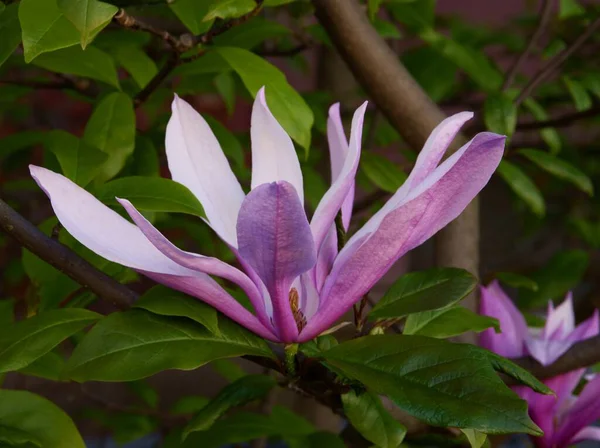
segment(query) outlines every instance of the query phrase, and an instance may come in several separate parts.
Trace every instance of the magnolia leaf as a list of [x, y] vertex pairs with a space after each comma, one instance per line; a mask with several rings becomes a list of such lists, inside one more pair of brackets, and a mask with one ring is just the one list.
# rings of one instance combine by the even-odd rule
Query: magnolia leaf
[[408, 176], [403, 170], [386, 158], [380, 155], [366, 152], [361, 155], [361, 162], [360, 166], [362, 170], [373, 184], [383, 190], [394, 194], [398, 188], [402, 185]]
[[56, 0], [58, 7], [69, 21], [71, 22], [80, 33], [81, 38], [80, 42], [83, 49], [87, 46], [100, 31], [109, 24], [113, 17], [119, 11], [116, 6], [96, 0]]
[[562, 79], [573, 100], [575, 104], [576, 110], [580, 111], [589, 110], [592, 106], [592, 100], [590, 95], [587, 91], [583, 84], [567, 76], [563, 76]]
[[369, 315], [369, 319], [394, 318], [401, 317], [414, 313], [443, 308], [458, 302], [472, 292], [477, 283], [476, 278], [467, 271], [456, 268], [437, 268], [424, 271], [410, 273], [400, 277], [373, 308]]
[[186, 27], [195, 35], [201, 34], [207, 31], [212, 25], [212, 21], [205, 21], [204, 19], [212, 3], [211, 1], [183, 0], [175, 0], [168, 2], [170, 8]]
[[113, 48], [111, 54], [115, 59], [131, 76], [137, 84], [139, 88], [145, 88], [152, 78], [158, 73], [158, 69], [154, 60], [149, 57], [142, 48], [140, 48], [134, 45], [120, 45]]
[[505, 93], [490, 93], [486, 99], [484, 106], [484, 119], [486, 127], [491, 131], [503, 135], [511, 137], [515, 130], [517, 119], [517, 109], [512, 98]]
[[462, 334], [469, 331], [480, 332], [488, 328], [493, 327], [500, 333], [500, 325], [497, 319], [487, 316], [477, 314], [461, 306], [452, 306], [447, 308], [422, 312], [409, 315], [406, 320], [403, 332], [403, 334], [407, 334], [427, 336], [437, 338], [448, 338]]
[[538, 291], [538, 284], [534, 281], [528, 277], [521, 275], [513, 273], [505, 272], [500, 272], [496, 273], [496, 277], [502, 282], [509, 286], [516, 288], [523, 288], [528, 289], [532, 291]]
[[487, 434], [471, 429], [460, 429], [466, 437], [469, 442], [472, 448], [482, 448], [485, 443], [487, 439]]
[[214, 1], [209, 5], [208, 10], [203, 20], [208, 21], [213, 20], [218, 18], [225, 19], [238, 17], [248, 13], [256, 7], [256, 4], [254, 0], [217, 0], [219, 1]]
[[13, 3], [0, 10], [0, 35], [3, 37], [0, 40], [0, 67], [15, 50], [21, 42], [22, 38], [22, 34], [19, 20], [18, 19], [18, 10], [19, 6], [17, 3]]
[[241, 406], [263, 397], [276, 385], [275, 379], [267, 375], [248, 375], [243, 377], [223, 388], [215, 398], [214, 398], [196, 414], [183, 431], [183, 439], [187, 438], [192, 432], [202, 431], [211, 427], [215, 421], [223, 415], [231, 408]]
[[67, 363], [66, 374], [70, 379], [80, 382], [95, 380], [100, 381], [131, 381], [147, 377], [166, 369], [192, 370], [216, 359], [249, 355], [269, 357], [273, 356], [265, 341], [225, 318], [219, 320], [220, 336], [216, 335], [191, 320], [156, 315], [140, 309], [111, 314], [100, 321], [82, 340]]
[[[560, 136], [556, 129], [547, 127], [540, 130], [540, 134], [542, 138], [548, 146], [552, 154], [556, 154], [561, 151], [562, 144]], [[549, 115], [541, 105], [531, 98], [528, 98], [524, 100], [523, 104], [531, 113], [537, 121], [545, 121], [549, 119]]]
[[506, 181], [509, 186], [529, 207], [535, 214], [541, 217], [545, 214], [545, 204], [542, 194], [530, 178], [517, 166], [505, 160], [502, 160], [498, 168], [498, 172], [502, 178]]

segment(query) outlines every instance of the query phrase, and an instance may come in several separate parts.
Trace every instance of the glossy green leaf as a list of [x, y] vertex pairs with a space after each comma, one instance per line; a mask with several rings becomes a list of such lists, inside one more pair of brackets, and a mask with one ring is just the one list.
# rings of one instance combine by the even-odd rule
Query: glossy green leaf
[[540, 288], [536, 291], [520, 291], [519, 298], [520, 304], [527, 308], [535, 308], [546, 305], [548, 300], [555, 299], [562, 299], [567, 292], [577, 286], [581, 281], [589, 263], [589, 256], [584, 250], [571, 250], [557, 253], [553, 256], [545, 266], [530, 275], [531, 279], [535, 281]]
[[240, 77], [253, 98], [261, 87], [266, 86], [266, 99], [270, 109], [278, 121], [290, 136], [294, 140], [308, 152], [310, 145], [312, 127], [314, 119], [312, 111], [296, 90], [289, 85], [283, 73], [277, 68], [259, 56], [249, 51], [240, 48], [228, 47], [218, 47], [213, 50], [222, 57]]
[[146, 136], [138, 134], [136, 138], [134, 151], [130, 166], [132, 170], [132, 174], [135, 175], [147, 177], [160, 177], [160, 162], [158, 152], [152, 140]]
[[562, 20], [583, 15], [584, 15], [586, 11], [584, 7], [576, 0], [560, 0], [559, 12], [558, 17]]
[[214, 77], [214, 83], [217, 91], [223, 100], [226, 106], [229, 115], [232, 115], [234, 111], [236, 99], [235, 82], [230, 72], [224, 72]]
[[326, 364], [350, 378], [361, 382], [373, 393], [388, 396], [401, 409], [433, 426], [453, 427], [474, 429], [491, 434], [523, 432], [536, 435], [543, 434], [528, 416], [526, 402], [518, 398], [497, 375], [485, 352], [480, 348], [465, 344], [453, 344], [443, 340], [418, 336], [396, 335], [380, 335], [363, 337], [340, 344], [323, 353]]
[[210, 363], [210, 367], [221, 376], [229, 382], [233, 382], [247, 375], [247, 372], [238, 364], [235, 361], [227, 359], [220, 359], [214, 361]]
[[46, 399], [27, 391], [0, 390], [0, 426], [5, 437], [8, 431], [25, 435], [28, 442], [33, 442], [34, 446], [57, 448], [85, 448], [85, 444], [70, 417], [61, 409]]
[[592, 99], [590, 95], [584, 86], [580, 82], [573, 79], [567, 76], [563, 76], [562, 79], [574, 102], [576, 110], [581, 111], [587, 110], [592, 107]]
[[127, 158], [134, 152], [135, 136], [135, 116], [131, 98], [124, 93], [116, 92], [104, 97], [96, 106], [85, 128], [84, 137], [85, 142], [108, 154], [110, 159], [102, 166], [98, 176], [100, 180], [104, 181], [112, 178], [124, 167]]
[[537, 283], [533, 280], [528, 277], [518, 274], [507, 272], [500, 272], [496, 273], [496, 277], [502, 282], [509, 286], [516, 288], [522, 288], [527, 289], [533, 291], [537, 291], [539, 287]]
[[491, 363], [493, 367], [496, 371], [504, 374], [531, 388], [532, 390], [541, 394], [549, 395], [553, 395], [554, 393], [551, 389], [539, 380], [531, 373], [513, 362], [497, 354], [484, 349], [480, 348], [481, 353], [486, 356], [487, 360]]
[[257, 6], [254, 0], [215, 0], [210, 3], [207, 13], [204, 18], [204, 21], [218, 19], [216, 18], [225, 19], [238, 17], [250, 12]]
[[406, 320], [403, 331], [403, 334], [427, 336], [437, 338], [448, 338], [462, 334], [469, 331], [473, 331], [478, 333], [491, 327], [495, 328], [497, 332], [500, 332], [500, 326], [498, 320], [494, 318], [477, 314], [461, 306], [452, 306], [447, 308], [416, 313], [409, 315]]
[[36, 447], [43, 448], [40, 440], [32, 434], [13, 428], [0, 426], [0, 446], [10, 448], [31, 448]]
[[166, 317], [135, 309], [130, 311], [111, 314], [100, 321], [86, 336], [74, 351], [66, 366], [66, 374], [70, 379], [81, 382], [93, 380], [104, 381], [128, 381], [140, 379], [168, 369], [191, 370], [217, 359], [247, 355], [271, 357], [272, 353], [264, 341], [236, 324], [224, 318], [219, 321], [220, 336], [215, 335], [196, 323], [186, 319]]
[[254, 48], [268, 39], [275, 39], [284, 36], [290, 35], [291, 31], [285, 26], [277, 22], [264, 19], [263, 17], [258, 16], [246, 22], [232, 28], [222, 34], [215, 37], [214, 40], [215, 45], [223, 46], [238, 47], [248, 49]]
[[34, 376], [54, 381], [62, 381], [62, 375], [65, 365], [65, 359], [55, 351], [50, 351], [25, 367], [19, 370], [20, 373], [27, 375]]
[[286, 408], [279, 406], [275, 406], [271, 415], [264, 415], [246, 412], [238, 412], [229, 417], [217, 421], [208, 430], [192, 433], [181, 446], [181, 448], [217, 448], [228, 445], [234, 445], [264, 437], [285, 436], [306, 436], [314, 432], [312, 426], [304, 420], [294, 415]]
[[223, 388], [209, 403], [200, 410], [188, 424], [183, 432], [183, 437], [186, 438], [193, 432], [202, 431], [211, 427], [215, 421], [225, 414], [229, 409], [247, 404], [263, 397], [276, 385], [275, 379], [267, 375], [247, 375], [232, 383]]
[[33, 60], [33, 64], [54, 72], [69, 74], [94, 79], [108, 84], [119, 89], [119, 83], [117, 71], [112, 57], [100, 49], [90, 46], [86, 50], [82, 50], [78, 45], [42, 54]]
[[199, 323], [216, 335], [220, 334], [218, 318], [216, 310], [198, 299], [189, 296], [161, 285], [157, 285], [146, 292], [137, 300], [134, 306], [162, 316], [169, 316], [186, 317]]
[[181, 21], [194, 35], [198, 35], [204, 33], [211, 27], [212, 23], [211, 21], [203, 21], [212, 2], [208, 1], [199, 2], [196, 0], [175, 0], [168, 3], [171, 9]]
[[503, 135], [511, 137], [515, 130], [517, 119], [517, 110], [511, 97], [504, 93], [490, 93], [486, 99], [484, 106], [484, 121], [487, 128], [491, 131]]
[[437, 51], [431, 47], [423, 46], [403, 52], [401, 56], [402, 61], [411, 74], [432, 100], [438, 102], [448, 97], [457, 88], [457, 66], [450, 60], [444, 57]]
[[204, 211], [199, 201], [187, 187], [170, 179], [159, 177], [151, 177], [134, 176], [130, 177], [124, 177], [110, 181], [97, 189], [96, 196], [102, 201], [109, 204], [117, 205], [116, 197], [130, 200], [138, 210], [183, 213], [201, 217], [205, 216]]
[[107, 154], [87, 144], [82, 140], [67, 132], [61, 130], [51, 131], [46, 141], [46, 144], [49, 150], [53, 152], [57, 158], [63, 173], [66, 177], [73, 181], [80, 186], [84, 187], [91, 181], [108, 158]]
[[96, 0], [56, 0], [58, 7], [69, 21], [71, 22], [80, 33], [81, 38], [80, 42], [83, 49], [88, 45], [101, 30], [109, 24], [113, 17], [119, 11], [116, 6]]
[[22, 34], [19, 20], [18, 19], [18, 10], [19, 6], [16, 2], [9, 5], [0, 12], [0, 36], [3, 36], [0, 40], [0, 67], [15, 50], [21, 42], [22, 38]]
[[364, 437], [378, 447], [383, 448], [397, 448], [402, 443], [407, 431], [404, 426], [390, 415], [388, 411], [384, 408], [379, 397], [370, 392], [358, 393], [351, 391], [341, 396], [344, 410], [344, 413], [354, 428]]
[[58, 7], [55, 0], [22, 0], [19, 5], [19, 19], [21, 26], [25, 62], [29, 63], [40, 54], [68, 47], [77, 44], [80, 40], [80, 36], [77, 30]]
[[379, 35], [385, 39], [399, 39], [402, 37], [400, 32], [396, 25], [389, 21], [377, 18], [373, 22], [373, 26], [376, 30]]
[[[557, 130], [553, 128], [544, 128], [539, 131], [542, 138], [548, 146], [552, 154], [556, 154], [561, 151], [562, 144], [560, 136]], [[541, 105], [531, 98], [524, 99], [523, 105], [529, 110], [536, 120], [541, 121], [549, 120], [549, 115]]]
[[541, 168], [551, 174], [557, 177], [573, 184], [578, 188], [589, 195], [593, 195], [593, 185], [591, 179], [584, 173], [569, 163], [555, 156], [540, 150], [532, 149], [522, 149], [517, 152], [524, 156]]
[[380, 155], [366, 152], [361, 155], [360, 166], [362, 170], [373, 184], [385, 191], [393, 193], [402, 185], [408, 176], [403, 170], [388, 159]]
[[111, 54], [115, 59], [131, 76], [140, 88], [144, 88], [157, 73], [158, 69], [155, 62], [145, 53], [143, 49], [133, 45], [122, 45], [120, 46], [116, 46]]
[[409, 273], [400, 277], [384, 295], [370, 312], [369, 317], [371, 319], [402, 317], [413, 313], [427, 311], [442, 308], [458, 302], [472, 292], [477, 283], [477, 279], [471, 274], [463, 269], [453, 268], [436, 268], [427, 270]]
[[177, 415], [182, 415], [195, 413], [199, 411], [211, 401], [210, 398], [201, 396], [193, 395], [189, 395], [181, 398], [174, 403], [170, 410], [171, 413]]
[[487, 438], [487, 434], [471, 429], [461, 429], [461, 430], [469, 442], [471, 448], [482, 448], [486, 442]]
[[517, 166], [505, 160], [502, 160], [497, 170], [500, 175], [517, 196], [521, 198], [536, 215], [541, 216], [545, 215], [545, 204], [544, 199], [540, 191], [527, 174]]
[[419, 0], [412, 2], [391, 2], [387, 5], [387, 9], [392, 13], [395, 19], [404, 24], [410, 29], [415, 32], [420, 32], [431, 29], [433, 28], [435, 19], [435, 10], [436, 0]]
[[72, 335], [93, 323], [100, 318], [98, 314], [84, 309], [66, 308], [44, 312], [27, 319], [0, 328], [0, 372], [6, 372], [18, 370], [27, 366], [50, 351], [61, 342]]

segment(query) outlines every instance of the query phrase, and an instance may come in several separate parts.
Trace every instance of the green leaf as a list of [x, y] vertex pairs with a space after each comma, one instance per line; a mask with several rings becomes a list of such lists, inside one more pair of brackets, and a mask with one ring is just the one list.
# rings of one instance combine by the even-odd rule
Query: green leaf
[[226, 106], [228, 114], [232, 115], [234, 111], [236, 99], [235, 82], [230, 72], [224, 72], [217, 75], [214, 79], [214, 83], [217, 91], [223, 100]]
[[532, 390], [541, 394], [550, 395], [554, 395], [553, 391], [528, 371], [509, 360], [495, 353], [480, 348], [481, 352], [485, 355], [496, 371], [504, 374], [531, 388]]
[[17, 133], [1, 138], [0, 139], [0, 161], [19, 151], [31, 148], [33, 146], [44, 143], [46, 134], [38, 131], [29, 130], [29, 131]]
[[562, 76], [562, 80], [564, 83], [575, 104], [576, 110], [580, 111], [589, 110], [592, 106], [592, 100], [590, 95], [587, 91], [583, 84], [567, 76]]
[[144, 380], [139, 380], [126, 383], [127, 387], [139, 398], [148, 406], [154, 409], [156, 409], [159, 403], [160, 397], [156, 389], [149, 384]]
[[272, 388], [276, 385], [275, 379], [267, 375], [247, 375], [232, 383], [223, 388], [216, 397], [200, 410], [188, 424], [183, 431], [183, 439], [187, 438], [192, 432], [202, 431], [210, 428], [213, 424], [231, 408], [241, 406], [263, 397], [269, 393]]
[[443, 308], [458, 302], [472, 292], [477, 283], [477, 279], [471, 274], [463, 269], [453, 268], [435, 268], [428, 270], [410, 273], [400, 277], [384, 295], [371, 311], [369, 315], [370, 319], [401, 317], [413, 313]]
[[517, 166], [505, 160], [502, 160], [497, 170], [500, 175], [506, 182], [509, 186], [528, 206], [536, 215], [541, 216], [545, 215], [545, 205], [543, 197], [540, 191], [530, 178]]
[[517, 110], [511, 97], [501, 91], [500, 93], [490, 93], [486, 99], [484, 106], [484, 121], [486, 126], [490, 131], [511, 137], [515, 130], [517, 119]]
[[65, 339], [93, 323], [100, 318], [98, 314], [84, 309], [70, 308], [64, 308], [41, 313], [30, 318], [0, 328], [0, 372], [7, 372], [22, 369], [47, 353]]
[[578, 188], [591, 196], [593, 195], [593, 185], [591, 179], [584, 173], [569, 163], [543, 151], [532, 149], [521, 149], [518, 152], [547, 172], [557, 177], [573, 184]]
[[48, 149], [54, 153], [57, 158], [62, 170], [63, 174], [68, 178], [83, 188], [91, 181], [108, 158], [107, 154], [87, 144], [82, 140], [65, 131], [59, 130], [51, 132], [46, 141]]
[[426, 42], [461, 69], [477, 84], [483, 89], [489, 92], [494, 92], [499, 89], [503, 81], [503, 76], [500, 71], [496, 68], [486, 54], [479, 50], [463, 45], [457, 41], [433, 30], [427, 30], [421, 33], [420, 37]]
[[261, 339], [232, 322], [221, 318], [219, 324], [221, 335], [217, 336], [195, 323], [185, 319], [160, 316], [141, 310], [134, 310], [111, 314], [100, 321], [86, 336], [76, 348], [66, 365], [66, 374], [70, 379], [81, 382], [93, 380], [104, 381], [128, 381], [140, 379], [168, 369], [191, 370], [217, 359], [249, 355], [269, 357], [273, 356], [265, 342]]
[[114, 87], [119, 88], [119, 83], [117, 71], [112, 57], [100, 49], [90, 46], [85, 51], [77, 46], [70, 47], [58, 50], [38, 56], [32, 63], [36, 65], [51, 71], [85, 77], [104, 82]]
[[80, 37], [79, 33], [58, 7], [55, 0], [22, 0], [19, 5], [19, 19], [21, 26], [25, 62], [29, 63], [40, 54], [72, 46], [76, 44], [80, 41]]
[[139, 87], [144, 88], [157, 73], [158, 69], [155, 62], [145, 53], [143, 49], [133, 45], [123, 45], [115, 47], [111, 54], [120, 65], [128, 72]]
[[402, 37], [400, 32], [395, 24], [389, 21], [381, 19], [376, 17], [373, 21], [373, 26], [376, 30], [379, 35], [385, 39], [399, 39]]
[[487, 439], [487, 434], [471, 429], [460, 429], [466, 437], [469, 442], [471, 448], [481, 448], [485, 443]]
[[0, 67], [15, 50], [21, 42], [22, 38], [22, 34], [20, 24], [18, 18], [18, 10], [19, 6], [16, 2], [9, 5], [0, 12], [0, 35], [3, 37], [0, 40]]
[[65, 364], [65, 359], [55, 351], [50, 351], [25, 367], [19, 370], [20, 373], [27, 375], [35, 376], [53, 381], [62, 381], [62, 374]]
[[238, 47], [248, 49], [254, 48], [268, 39], [275, 39], [284, 36], [290, 35], [291, 31], [285, 26], [277, 22], [267, 20], [259, 16], [251, 20], [234, 27], [214, 38], [214, 44], [221, 46]]
[[402, 61], [411, 74], [428, 95], [436, 102], [446, 98], [453, 92], [457, 84], [457, 66], [450, 60], [444, 57], [437, 51], [430, 47], [423, 46], [403, 52], [401, 56]]
[[27, 391], [0, 390], [0, 427], [4, 436], [9, 432], [27, 435], [27, 441], [41, 447], [56, 448], [85, 448], [85, 445], [74, 424], [68, 415], [58, 407], [46, 399]]
[[435, 17], [435, 10], [436, 0], [418, 0], [420, 1], [408, 2], [390, 2], [387, 8], [393, 15], [395, 19], [406, 25], [410, 29], [416, 33], [431, 29], [434, 25]]
[[181, 21], [195, 36], [203, 33], [211, 27], [212, 23], [211, 21], [204, 21], [204, 20], [212, 1], [205, 1], [199, 2], [196, 0], [175, 0], [171, 2], [168, 2], [170, 8]]
[[240, 77], [253, 98], [261, 87], [266, 86], [266, 98], [270, 109], [277, 120], [290, 136], [295, 141], [308, 152], [310, 145], [312, 127], [314, 119], [313, 113], [302, 97], [288, 83], [283, 73], [277, 68], [259, 56], [241, 48], [227, 47], [217, 47], [213, 51], [217, 52], [231, 67]]
[[147, 177], [160, 177], [160, 163], [157, 150], [152, 140], [146, 136], [137, 134], [136, 139], [134, 152], [131, 161], [132, 174]]
[[585, 8], [581, 6], [577, 0], [560, 0], [560, 4], [558, 17], [562, 20], [582, 15], [586, 12]]
[[361, 155], [361, 169], [373, 184], [385, 191], [393, 193], [403, 184], [407, 177], [407, 175], [401, 168], [394, 164], [388, 159], [380, 155], [366, 152]]
[[164, 316], [169, 316], [186, 317], [195, 321], [207, 328], [212, 333], [216, 335], [220, 335], [217, 313], [215, 309], [197, 299], [184, 294], [161, 285], [157, 285], [146, 292], [135, 303], [134, 307], [144, 309], [152, 313]]
[[218, 18], [223, 19], [233, 18], [241, 16], [253, 10], [256, 6], [255, 0], [216, 0], [211, 3], [205, 16], [203, 21], [213, 20]]
[[448, 338], [462, 334], [469, 331], [473, 331], [478, 333], [491, 327], [495, 328], [497, 332], [500, 332], [500, 326], [497, 319], [477, 314], [461, 306], [452, 306], [447, 308], [416, 313], [409, 315], [406, 320], [403, 332], [403, 334], [427, 336], [437, 338]]
[[353, 390], [341, 396], [345, 415], [353, 426], [358, 430], [361, 435], [378, 447], [385, 448], [397, 448], [402, 443], [407, 431], [404, 426], [390, 415], [388, 411], [384, 408], [378, 396], [368, 392], [358, 394]]
[[[556, 154], [561, 151], [562, 143], [558, 131], [553, 128], [544, 128], [540, 130], [540, 135], [549, 147], [552, 154]], [[545, 110], [541, 105], [531, 98], [524, 99], [523, 105], [529, 110], [536, 120], [541, 121], [549, 120], [549, 116]]]
[[96, 196], [102, 201], [113, 205], [117, 204], [116, 198], [122, 198], [130, 200], [137, 209], [141, 210], [191, 214], [195, 216], [204, 217], [204, 211], [199, 201], [188, 188], [179, 183], [166, 178], [154, 177], [131, 176], [113, 180], [99, 187], [96, 192]]
[[537, 283], [528, 277], [518, 274], [506, 272], [500, 272], [496, 273], [496, 277], [502, 282], [509, 286], [516, 288], [522, 288], [527, 289], [533, 291], [537, 291], [539, 287]]
[[38, 447], [42, 448], [41, 441], [32, 435], [14, 428], [0, 426], [0, 446], [4, 447], [8, 446], [8, 448], [16, 447], [21, 448], [29, 448]]
[[228, 158], [241, 168], [245, 167], [245, 157], [244, 150], [238, 139], [222, 124], [211, 116], [209, 115], [204, 115], [203, 117], [208, 124], [218, 140], [223, 151]]
[[577, 286], [580, 282], [587, 268], [589, 261], [589, 256], [585, 251], [579, 250], [573, 250], [556, 253], [545, 266], [529, 276], [538, 284], [539, 288], [537, 291], [521, 291], [519, 295], [519, 301], [521, 305], [527, 308], [536, 308], [540, 306], [544, 306], [548, 300], [562, 298], [570, 290]]
[[182, 415], [195, 413], [199, 411], [211, 401], [209, 398], [201, 396], [192, 395], [188, 395], [181, 398], [174, 403], [170, 410], [171, 413], [177, 415]]
[[246, 376], [247, 374], [244, 369], [240, 366], [234, 361], [226, 359], [220, 359], [214, 361], [210, 363], [210, 367], [221, 376], [227, 380], [227, 381], [232, 382]]
[[104, 97], [96, 106], [85, 128], [84, 137], [85, 142], [108, 154], [110, 158], [101, 168], [99, 178], [103, 181], [110, 179], [116, 175], [124, 166], [127, 158], [133, 153], [135, 141], [135, 117], [132, 100], [127, 94], [115, 92]]
[[543, 433], [527, 415], [527, 404], [512, 392], [497, 375], [485, 352], [480, 348], [465, 344], [453, 344], [443, 340], [418, 336], [396, 335], [378, 335], [355, 339], [336, 346], [321, 354], [327, 364], [348, 377], [361, 382], [373, 393], [388, 396], [401, 409], [433, 426], [468, 428], [492, 434], [522, 432], [538, 435]]
[[116, 6], [96, 0], [56, 0], [59, 8], [65, 16], [75, 27], [80, 33], [81, 38], [80, 42], [83, 49], [88, 45], [101, 30], [109, 24], [113, 17], [119, 11]]

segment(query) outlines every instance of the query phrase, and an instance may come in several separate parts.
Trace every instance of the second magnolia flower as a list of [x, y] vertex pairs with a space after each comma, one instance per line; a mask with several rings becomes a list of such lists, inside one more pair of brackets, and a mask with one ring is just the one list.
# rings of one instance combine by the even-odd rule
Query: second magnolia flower
[[[187, 102], [175, 97], [166, 135], [166, 151], [172, 179], [188, 187], [203, 204], [208, 223], [235, 254], [244, 272], [218, 259], [180, 250], [171, 243], [125, 199], [118, 199], [135, 223], [131, 223], [63, 176], [40, 167], [31, 166], [32, 175], [51, 200], [53, 208], [62, 225], [81, 243], [108, 260], [133, 268], [158, 282], [201, 299], [252, 331], [270, 340], [288, 343], [309, 341], [327, 329], [371, 288], [402, 255], [425, 241], [458, 216], [487, 183], [502, 158], [505, 137], [487, 132], [478, 134], [441, 164], [442, 157], [463, 124], [473, 116], [465, 111], [445, 119], [430, 135], [406, 181], [382, 208], [338, 252], [334, 219], [341, 210], [344, 227], [348, 228], [351, 216], [355, 177], [360, 155], [365, 103], [354, 113], [349, 142], [346, 137], [337, 104], [330, 108], [327, 126], [333, 181], [309, 222], [304, 209], [302, 172], [292, 141], [268, 109], [264, 88], [258, 92], [253, 108], [251, 123], [252, 163], [251, 191], [246, 195], [235, 177], [217, 140], [204, 119]], [[236, 283], [248, 296], [254, 308], [254, 314], [244, 308], [210, 276], [217, 276]]]

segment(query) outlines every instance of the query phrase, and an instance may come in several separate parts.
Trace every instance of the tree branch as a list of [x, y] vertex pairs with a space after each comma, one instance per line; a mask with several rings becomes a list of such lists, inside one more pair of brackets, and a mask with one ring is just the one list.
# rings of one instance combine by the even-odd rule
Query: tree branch
[[573, 54], [582, 46], [585, 41], [593, 35], [600, 27], [600, 18], [598, 16], [574, 42], [547, 62], [536, 74], [523, 89], [515, 101], [515, 105], [518, 107], [521, 103], [533, 93], [535, 89], [553, 73]]
[[39, 257], [64, 273], [81, 285], [88, 288], [100, 297], [112, 303], [120, 309], [126, 309], [137, 298], [137, 294], [128, 288], [97, 269], [67, 247], [47, 236], [0, 199], [0, 229], [16, 240], [23, 246]]
[[532, 121], [517, 123], [516, 130], [529, 130], [546, 128], [551, 127], [565, 127], [570, 125], [575, 122], [583, 119], [590, 118], [600, 115], [600, 105], [597, 105], [587, 110], [569, 113], [542, 121]]
[[524, 50], [509, 70], [502, 87], [502, 91], [505, 91], [510, 88], [526, 59], [534, 48], [545, 30], [550, 20], [554, 4], [554, 0], [544, 0], [542, 6], [540, 19], [535, 31]]

